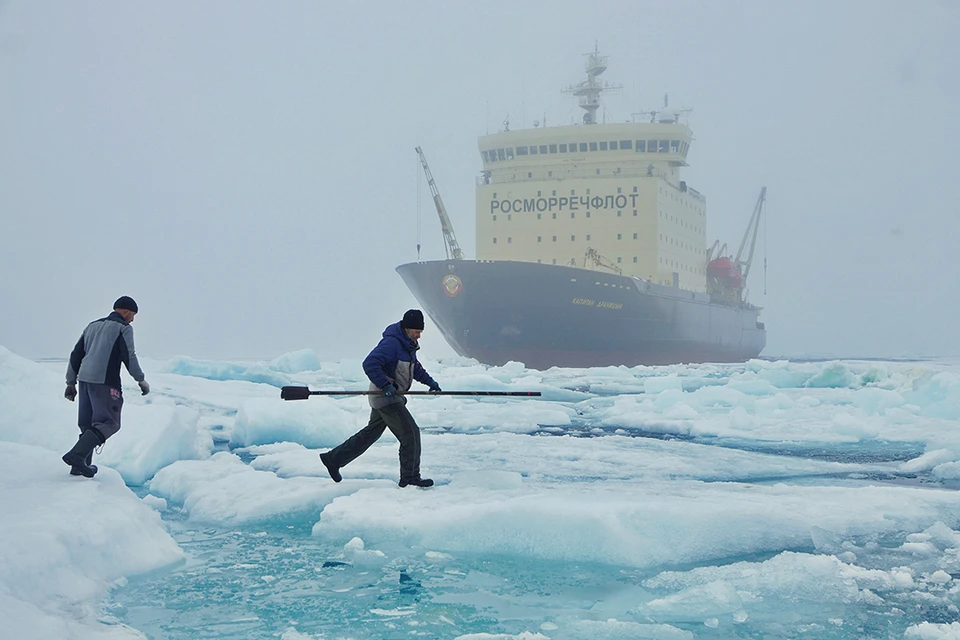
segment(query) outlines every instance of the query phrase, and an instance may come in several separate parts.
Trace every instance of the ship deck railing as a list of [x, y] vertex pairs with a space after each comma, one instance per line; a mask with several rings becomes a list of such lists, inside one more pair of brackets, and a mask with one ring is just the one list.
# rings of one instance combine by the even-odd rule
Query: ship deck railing
[[685, 180], [675, 184], [669, 180], [668, 173], [656, 167], [651, 166], [644, 169], [625, 169], [621, 168], [611, 169], [569, 169], [560, 171], [552, 170], [548, 171], [528, 172], [520, 171], [510, 174], [503, 173], [491, 174], [484, 173], [476, 178], [476, 186], [503, 184], [511, 184], [540, 181], [561, 181], [569, 179], [610, 178], [652, 178], [663, 179], [680, 191], [688, 194], [693, 198], [703, 203], [707, 202], [706, 197], [695, 189], [687, 186]]

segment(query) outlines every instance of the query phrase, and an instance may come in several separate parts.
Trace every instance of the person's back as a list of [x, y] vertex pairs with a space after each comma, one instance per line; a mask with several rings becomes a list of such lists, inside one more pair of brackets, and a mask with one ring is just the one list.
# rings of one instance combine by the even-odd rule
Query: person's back
[[[120, 364], [124, 364], [137, 383], [145, 378], [135, 351], [132, 325], [117, 311], [113, 311], [108, 316], [94, 321], [87, 325], [70, 358], [67, 382], [76, 381], [99, 384], [109, 384], [117, 387], [121, 387], [120, 372]], [[71, 378], [70, 370], [76, 373]]]

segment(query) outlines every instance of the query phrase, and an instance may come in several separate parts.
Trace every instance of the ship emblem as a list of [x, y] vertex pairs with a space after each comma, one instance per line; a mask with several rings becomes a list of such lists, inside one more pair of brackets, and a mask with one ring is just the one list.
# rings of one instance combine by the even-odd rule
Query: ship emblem
[[462, 282], [460, 278], [453, 274], [449, 274], [442, 280], [443, 287], [448, 296], [453, 297], [457, 296], [460, 292], [462, 288]]

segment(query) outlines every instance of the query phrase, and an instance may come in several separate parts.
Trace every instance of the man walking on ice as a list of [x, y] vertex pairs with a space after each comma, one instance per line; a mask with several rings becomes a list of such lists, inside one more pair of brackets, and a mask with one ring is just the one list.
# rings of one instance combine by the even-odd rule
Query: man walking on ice
[[67, 368], [65, 398], [72, 402], [77, 398], [79, 385], [78, 425], [81, 433], [78, 441], [70, 451], [61, 457], [71, 468], [70, 474], [92, 478], [97, 472], [97, 467], [91, 464], [94, 449], [119, 431], [123, 401], [120, 374], [121, 362], [137, 382], [144, 396], [150, 389], [135, 353], [132, 323], [138, 311], [137, 303], [128, 296], [121, 296], [114, 304], [113, 312], [106, 317], [93, 321], [86, 327], [71, 354]]
[[399, 441], [400, 486], [431, 487], [434, 481], [420, 476], [421, 445], [419, 427], [407, 409], [404, 394], [415, 380], [427, 385], [432, 393], [439, 393], [442, 389], [417, 360], [418, 341], [424, 328], [424, 319], [421, 311], [412, 308], [406, 312], [400, 322], [389, 325], [383, 332], [381, 340], [361, 364], [371, 382], [370, 391], [380, 392], [369, 396], [371, 413], [368, 425], [335, 448], [319, 456], [334, 482], [343, 480], [339, 470], [361, 455], [389, 428]]

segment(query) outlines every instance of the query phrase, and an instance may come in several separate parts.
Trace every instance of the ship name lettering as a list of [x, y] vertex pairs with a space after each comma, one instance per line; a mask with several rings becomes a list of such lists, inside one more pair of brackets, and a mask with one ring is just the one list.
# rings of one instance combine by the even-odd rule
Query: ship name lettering
[[628, 196], [623, 194], [600, 196], [601, 195], [592, 196], [548, 197], [506, 199], [490, 201], [490, 213], [507, 213], [559, 211], [577, 211], [581, 209], [622, 209], [627, 208], [628, 200], [631, 207], [635, 208], [639, 194], [633, 193]]
[[622, 303], [618, 303], [603, 301], [595, 305], [599, 308], [622, 309], [623, 305]]
[[582, 305], [589, 306], [595, 306], [596, 302], [592, 300], [581, 298], [575, 298], [572, 300], [572, 304]]

